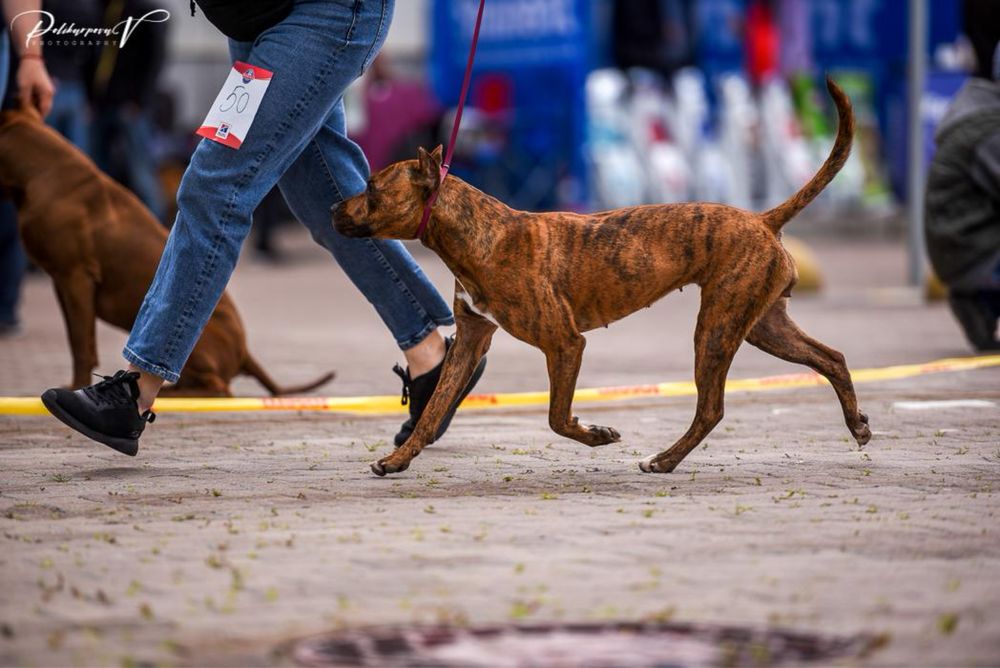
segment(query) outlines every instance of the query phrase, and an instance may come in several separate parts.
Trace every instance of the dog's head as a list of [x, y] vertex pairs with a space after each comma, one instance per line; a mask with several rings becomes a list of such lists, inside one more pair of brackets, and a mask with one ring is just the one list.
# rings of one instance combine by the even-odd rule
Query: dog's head
[[340, 233], [350, 237], [369, 237], [407, 239], [415, 237], [427, 201], [440, 184], [440, 174], [442, 158], [442, 147], [438, 146], [434, 151], [428, 152], [421, 147], [418, 151], [418, 159], [394, 163], [369, 178], [366, 191], [333, 206], [331, 211], [333, 224]]

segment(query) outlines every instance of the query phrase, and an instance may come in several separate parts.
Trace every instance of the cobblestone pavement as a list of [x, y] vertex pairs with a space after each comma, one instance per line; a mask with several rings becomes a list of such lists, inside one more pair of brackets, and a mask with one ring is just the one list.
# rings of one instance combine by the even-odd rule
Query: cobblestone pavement
[[[876, 634], [885, 645], [864, 661], [876, 664], [996, 665], [1000, 660], [1000, 533], [997, 522], [1000, 475], [1000, 369], [988, 369], [858, 385], [876, 436], [862, 451], [850, 441], [830, 388], [730, 395], [725, 420], [673, 475], [641, 475], [636, 460], [667, 446], [687, 428], [694, 398], [579, 407], [580, 417], [619, 428], [624, 443], [591, 450], [550, 433], [543, 410], [467, 412], [402, 475], [377, 480], [365, 464], [386, 450], [400, 418], [322, 415], [165, 415], [152, 426], [135, 460], [83, 440], [49, 418], [0, 418], [0, 665], [129, 664], [144, 663], [239, 665], [287, 663], [287, 640], [333, 628], [381, 623], [666, 619], [782, 628], [833, 635]], [[336, 368], [339, 378], [321, 392], [331, 395], [388, 394], [399, 390], [389, 368], [399, 356], [372, 311], [336, 268], [296, 233], [287, 240], [291, 262], [278, 268], [244, 260], [230, 289], [246, 321], [252, 350], [278, 380], [293, 383]], [[815, 244], [829, 287], [819, 296], [794, 298], [791, 313], [806, 331], [844, 352], [854, 369], [969, 354], [944, 305], [923, 305], [901, 286], [905, 256], [894, 244]], [[580, 387], [690, 379], [697, 289], [692, 288], [589, 337]], [[59, 312], [47, 280], [36, 276], [26, 284], [23, 336], [0, 341], [0, 395], [30, 395], [69, 380], [69, 356]], [[497, 334], [482, 391], [542, 390], [546, 384], [542, 355], [504, 334]], [[733, 365], [733, 378], [794, 372], [800, 369], [746, 347]], [[101, 370], [114, 371], [124, 335], [101, 326]], [[436, 259], [419, 251], [418, 258], [449, 296], [448, 273]], [[239, 379], [237, 393], [262, 394], [254, 380]]]

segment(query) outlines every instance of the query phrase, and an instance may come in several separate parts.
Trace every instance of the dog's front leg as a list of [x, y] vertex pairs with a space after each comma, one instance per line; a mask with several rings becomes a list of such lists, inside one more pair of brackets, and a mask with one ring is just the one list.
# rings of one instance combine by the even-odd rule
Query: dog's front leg
[[96, 323], [95, 296], [96, 287], [92, 279], [83, 272], [54, 278], [54, 285], [66, 327], [70, 345], [73, 368], [71, 387], [77, 388], [89, 385], [91, 381], [91, 373], [98, 363], [95, 327]]
[[390, 455], [371, 464], [372, 471], [379, 476], [406, 470], [411, 462], [433, 438], [437, 432], [442, 420], [468, 383], [476, 366], [488, 349], [497, 325], [472, 311], [464, 301], [457, 297], [454, 306], [457, 324], [455, 341], [447, 353], [439, 382], [414, 431], [406, 442]]
[[574, 332], [568, 339], [564, 339], [543, 348], [546, 358], [550, 384], [549, 424], [553, 431], [561, 435], [578, 441], [592, 447], [620, 441], [620, 434], [613, 428], [597, 425], [581, 425], [577, 417], [572, 416], [572, 402], [586, 341], [582, 335]]

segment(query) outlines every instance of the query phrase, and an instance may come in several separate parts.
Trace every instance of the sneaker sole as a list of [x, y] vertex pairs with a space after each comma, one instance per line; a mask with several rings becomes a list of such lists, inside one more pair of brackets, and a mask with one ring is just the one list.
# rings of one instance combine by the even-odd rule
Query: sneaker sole
[[138, 440], [109, 436], [93, 430], [81, 423], [58, 404], [54, 390], [48, 390], [41, 397], [42, 402], [50, 413], [59, 420], [74, 430], [91, 439], [107, 446], [123, 454], [134, 457], [138, 451]]
[[[442, 437], [452, 421], [458, 408], [464, 399], [469, 395], [484, 373], [486, 364], [486, 357], [484, 356], [480, 361], [466, 386], [453, 405], [451, 406], [431, 443], [435, 442]], [[394, 443], [397, 449], [410, 437], [408, 436], [399, 443]]]

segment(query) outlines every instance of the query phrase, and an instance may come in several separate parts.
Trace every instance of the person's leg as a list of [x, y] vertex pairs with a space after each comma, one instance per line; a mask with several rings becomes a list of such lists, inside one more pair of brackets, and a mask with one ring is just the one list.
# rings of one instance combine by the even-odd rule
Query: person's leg
[[6, 89], [9, 78], [10, 57], [9, 50], [9, 38], [6, 30], [0, 30], [0, 102], [4, 101], [6, 94]]
[[18, 233], [16, 210], [12, 202], [0, 199], [0, 335], [12, 335], [19, 331], [18, 308], [22, 284], [27, 262]]
[[335, 230], [330, 219], [330, 206], [365, 189], [368, 167], [361, 149], [346, 136], [343, 101], [339, 101], [321, 128], [279, 182], [279, 187], [292, 212], [310, 231], [314, 239], [331, 253], [350, 279], [367, 298], [392, 334], [406, 357], [412, 375], [417, 376], [437, 366], [445, 355], [444, 339], [436, 332], [436, 327], [455, 323], [451, 310], [400, 241], [347, 238]]
[[67, 132], [66, 137], [84, 153], [89, 155], [90, 151], [89, 120], [89, 109], [85, 85], [80, 81], [74, 81], [70, 87], [72, 104], [75, 106], [69, 114]]
[[89, 138], [87, 130], [87, 106], [86, 93], [82, 83], [75, 81], [62, 81], [57, 88], [49, 115], [45, 118], [46, 124], [61, 134], [83, 152], [89, 154]]
[[[26, 264], [26, 259], [19, 238], [17, 226], [16, 210], [12, 202], [0, 198], [0, 335], [17, 333], [18, 327], [17, 311], [21, 285]], [[8, 37], [6, 31], [0, 30], [0, 101], [4, 98], [6, 87], [8, 81], [9, 53]]]
[[376, 54], [391, 15], [392, 0], [344, 3], [321, 0], [297, 0], [290, 14], [278, 25], [264, 32], [253, 44], [248, 55], [249, 63], [275, 73], [241, 148], [237, 151], [205, 139], [198, 145], [178, 192], [178, 216], [123, 353], [133, 373], [120, 372], [95, 385], [73, 392], [53, 388], [41, 396], [51, 413], [82, 433], [127, 454], [135, 454], [145, 422], [155, 417], [148, 412], [163, 381], [175, 381], [227, 284], [250, 226], [253, 210], [319, 132], [347, 88]]
[[253, 247], [259, 256], [270, 261], [280, 261], [281, 255], [275, 244], [275, 231], [285, 220], [290, 218], [288, 209], [278, 189], [272, 189], [255, 211], [253, 225]]
[[153, 127], [148, 115], [141, 111], [127, 111], [123, 113], [124, 125], [124, 138], [127, 149], [126, 156], [126, 164], [129, 174], [129, 186], [152, 213], [157, 220], [163, 221], [164, 209], [163, 200], [152, 143]]
[[178, 214], [155, 277], [139, 313], [123, 354], [133, 369], [141, 372], [139, 410], [147, 409], [163, 381], [175, 381], [234, 270], [241, 244], [248, 233], [253, 210], [318, 132], [348, 85], [359, 75], [376, 42], [389, 2], [341, 3], [318, 0], [298, 0], [288, 18], [259, 36], [246, 57], [250, 63], [275, 73], [260, 106], [253, 125], [239, 151], [205, 139], [198, 145], [178, 192]]
[[971, 345], [978, 351], [994, 351], [1000, 349], [1000, 339], [998, 339], [998, 319], [1000, 319], [1000, 248], [992, 254], [969, 269], [958, 279], [949, 284], [949, 305]]
[[[315, 240], [330, 251], [352, 281], [371, 303], [395, 338], [406, 359], [406, 370], [397, 365], [394, 370], [403, 381], [403, 403], [409, 405], [409, 416], [393, 440], [398, 445], [405, 441], [415, 427], [440, 380], [447, 344], [437, 327], [455, 322], [450, 309], [399, 240], [348, 239], [332, 228], [330, 212], [331, 206], [364, 190], [369, 174], [368, 163], [360, 147], [347, 136], [343, 101], [339, 100], [320, 130], [279, 181], [279, 187], [293, 214], [310, 229]], [[485, 358], [478, 363], [460, 397], [464, 398], [484, 373]], [[457, 407], [457, 403], [445, 414], [434, 440], [440, 437], [448, 427]], [[373, 59], [388, 27], [388, 21], [384, 20], [367, 65]], [[234, 59], [241, 59], [246, 53], [247, 45], [236, 43], [230, 48]]]
[[[402, 349], [411, 373], [418, 375], [433, 369], [441, 363], [446, 349], [444, 340], [436, 330], [439, 325], [453, 324], [454, 320], [447, 305], [403, 246], [397, 241], [348, 239], [335, 231], [330, 220], [330, 206], [364, 189], [369, 173], [368, 162], [359, 146], [347, 137], [342, 98], [335, 106], [317, 134], [279, 182], [280, 189], [293, 214], [310, 229], [315, 240], [330, 251], [352, 281], [373, 305]], [[373, 61], [387, 34], [393, 9], [392, 1], [382, 3], [381, 16], [370, 15], [367, 30], [375, 29], [375, 37], [362, 69], [366, 69]], [[252, 50], [252, 43], [230, 40], [230, 54], [233, 60], [247, 60]]]

